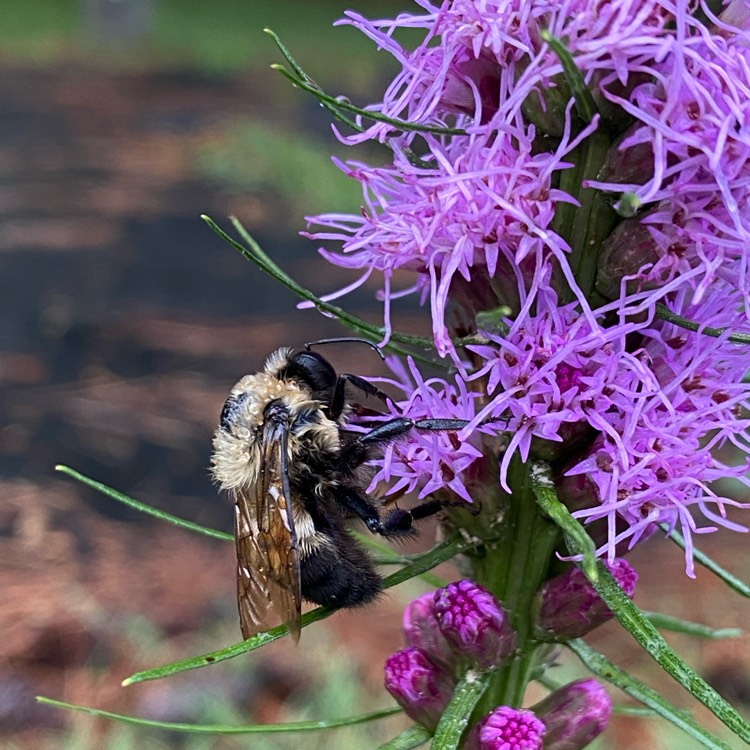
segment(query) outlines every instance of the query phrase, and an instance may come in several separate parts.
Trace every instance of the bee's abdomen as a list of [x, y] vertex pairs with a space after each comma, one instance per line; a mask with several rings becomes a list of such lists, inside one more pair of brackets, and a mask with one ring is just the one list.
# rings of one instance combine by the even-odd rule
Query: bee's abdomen
[[335, 532], [331, 535], [326, 534], [328, 544], [322, 544], [302, 558], [301, 565], [301, 578], [302, 594], [304, 598], [315, 603], [333, 608], [350, 607], [366, 604], [376, 598], [382, 590], [382, 580], [375, 570], [369, 557], [346, 532]]

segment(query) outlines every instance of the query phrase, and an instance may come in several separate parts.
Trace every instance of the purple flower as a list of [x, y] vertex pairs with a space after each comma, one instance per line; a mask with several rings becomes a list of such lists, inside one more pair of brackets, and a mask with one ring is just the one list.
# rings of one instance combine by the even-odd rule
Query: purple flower
[[470, 733], [465, 745], [465, 750], [540, 750], [544, 747], [545, 727], [544, 723], [530, 710], [512, 708], [508, 706], [499, 706], [478, 723]]
[[[463, 0], [440, 4], [419, 0], [417, 12], [374, 22], [350, 11], [345, 19], [394, 56], [402, 68], [373, 110], [417, 123], [462, 128], [463, 134], [417, 132], [362, 120], [364, 132], [341, 139], [350, 144], [372, 139], [388, 143], [394, 157], [388, 165], [338, 164], [363, 187], [363, 210], [357, 215], [329, 214], [309, 219], [317, 230], [307, 236], [339, 245], [320, 250], [330, 262], [356, 270], [360, 277], [334, 297], [372, 278], [380, 279], [387, 341], [397, 300], [412, 293], [430, 306], [436, 352], [451, 357], [459, 373], [453, 381], [426, 380], [413, 365], [398, 377], [409, 396], [398, 405], [412, 417], [459, 417], [472, 423], [459, 433], [413, 434], [376, 461], [376, 479], [391, 482], [392, 492], [449, 490], [466, 501], [495, 489], [481, 486], [491, 476], [476, 430], [502, 432], [499, 477], [504, 491], [513, 493], [508, 469], [516, 458], [556, 460], [570, 478], [584, 476], [592, 496], [574, 512], [581, 521], [605, 523], [608, 535], [598, 551], [612, 561], [618, 547], [631, 546], [665, 522], [686, 536], [687, 573], [692, 575], [692, 534], [745, 527], [726, 517], [730, 506], [747, 507], [717, 490], [716, 479], [733, 477], [747, 485], [749, 420], [741, 416], [750, 406], [746, 348], [721, 337], [686, 331], [656, 317], [661, 305], [702, 327], [750, 331], [750, 25], [744, 3], [732, 2], [706, 25], [693, 15], [689, 2], [572, 0], [566, 3]], [[559, 57], [542, 38], [543, 29], [564, 43], [599, 109], [589, 123], [580, 122]], [[640, 212], [625, 220], [572, 212], [585, 185], [615, 197], [629, 192]], [[505, 307], [510, 311], [498, 325], [477, 332], [480, 344], [457, 350], [452, 337], [476, 330], [477, 314]], [[602, 168], [582, 186], [571, 167], [582, 166], [583, 154], [598, 158]], [[408, 51], [393, 36], [399, 28], [422, 29], [422, 42]], [[743, 456], [729, 467], [716, 453], [729, 444]]]
[[[375, 270], [383, 274], [386, 323], [389, 327], [391, 301], [411, 293], [418, 293], [422, 302], [429, 298], [436, 346], [441, 356], [453, 351], [445, 322], [447, 301], [466, 282], [470, 282], [475, 296], [474, 282], [504, 273], [515, 279], [515, 269], [525, 263], [532, 270], [550, 256], [563, 256], [568, 246], [550, 227], [556, 205], [573, 199], [551, 186], [554, 171], [570, 166], [562, 159], [585, 134], [572, 141], [568, 130], [557, 151], [545, 154], [532, 154], [533, 129], [529, 132], [507, 124], [501, 131], [484, 132], [447, 144], [426, 136], [429, 154], [422, 159], [430, 165], [415, 167], [404, 154], [396, 150], [392, 167], [371, 167], [358, 163], [338, 166], [362, 183], [365, 203], [361, 215], [344, 216], [337, 213], [308, 218], [309, 222], [327, 229], [305, 235], [313, 239], [342, 242], [341, 254], [322, 249], [320, 254], [335, 265], [360, 270], [362, 282]], [[395, 292], [391, 287], [391, 279], [399, 269], [415, 274], [413, 284]], [[488, 287], [483, 295], [472, 300], [481, 307], [494, 307], [500, 303]]]
[[533, 710], [537, 717], [542, 720], [546, 728], [544, 739], [544, 750], [580, 750], [585, 747], [607, 727], [612, 714], [612, 701], [604, 687], [593, 678], [587, 678], [570, 683], [552, 693], [546, 698], [534, 706]]
[[385, 665], [385, 687], [411, 718], [429, 729], [435, 729], [443, 712], [452, 696], [455, 682], [449, 674], [433, 662], [425, 652], [417, 648], [408, 648], [397, 652], [388, 658]]
[[[490, 426], [482, 426], [463, 437], [456, 431], [436, 432], [413, 430], [407, 440], [389, 444], [386, 448], [382, 459], [374, 461], [377, 469], [370, 486], [371, 492], [381, 481], [388, 484], [387, 494], [401, 494], [419, 491], [419, 498], [446, 488], [463, 500], [472, 504], [471, 484], [478, 479], [484, 458], [478, 444], [478, 432], [495, 432]], [[469, 390], [464, 380], [457, 377], [453, 384], [437, 378], [425, 379], [409, 357], [407, 371], [398, 360], [389, 360], [389, 364], [396, 373], [397, 379], [384, 381], [403, 390], [408, 397], [395, 403], [395, 409], [380, 419], [386, 419], [404, 415], [413, 419], [438, 418], [472, 420], [480, 394]]]
[[435, 592], [435, 615], [441, 631], [458, 655], [468, 657], [484, 668], [489, 668], [499, 665], [514, 651], [516, 644], [516, 636], [509, 622], [509, 618], [502, 605], [490, 591], [470, 580], [465, 579], [451, 584]]
[[[535, 596], [533, 607], [533, 616], [534, 628], [537, 637], [543, 640], [568, 640], [581, 637], [596, 627], [610, 620], [614, 616], [580, 569], [576, 567], [572, 567], [564, 573], [545, 582]], [[632, 598], [638, 578], [637, 572], [623, 559], [617, 559], [607, 565], [614, 578], [627, 595]]]

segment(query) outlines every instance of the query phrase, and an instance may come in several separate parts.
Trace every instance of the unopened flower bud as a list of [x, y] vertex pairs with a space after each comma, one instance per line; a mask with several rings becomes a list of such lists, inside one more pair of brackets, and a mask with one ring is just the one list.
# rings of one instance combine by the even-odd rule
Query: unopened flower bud
[[[618, 299], [621, 293], [621, 283], [624, 277], [635, 276], [644, 266], [656, 264], [662, 254], [647, 225], [643, 223], [641, 217], [622, 220], [602, 244], [599, 257], [596, 281], [596, 290], [607, 299]], [[626, 282], [628, 294], [644, 289], [655, 288], [659, 282], [655, 279], [644, 280], [630, 279]]]
[[545, 750], [580, 750], [585, 747], [607, 727], [612, 713], [612, 700], [602, 685], [591, 677], [573, 682], [555, 691], [533, 707], [533, 711], [544, 723], [546, 730], [544, 745]]
[[488, 668], [499, 664], [512, 653], [516, 645], [516, 636], [510, 624], [508, 616], [502, 605], [490, 591], [468, 579], [464, 579], [450, 584], [446, 587], [435, 592], [435, 615], [441, 631], [456, 653], [468, 656], [481, 667]]
[[407, 646], [417, 648], [428, 654], [431, 660], [438, 665], [450, 668], [455, 661], [455, 653], [441, 631], [435, 615], [435, 599], [434, 592], [427, 592], [409, 603], [405, 609], [403, 617], [403, 627]]
[[385, 686], [388, 691], [411, 718], [432, 731], [436, 728], [442, 714], [451, 699], [455, 684], [451, 675], [431, 661], [425, 652], [417, 648], [407, 648], [395, 653], [388, 658], [385, 665]]
[[643, 127], [642, 123], [636, 123], [631, 126], [609, 146], [603, 166], [596, 178], [602, 181], [622, 184], [639, 185], [644, 183], [653, 175], [654, 165], [653, 144], [651, 140], [640, 141], [628, 140], [634, 138]]
[[540, 750], [547, 747], [544, 742], [545, 732], [545, 725], [532, 711], [525, 709], [517, 709], [506, 706], [501, 706], [495, 709], [477, 724], [468, 737], [465, 746], [465, 750]]
[[[564, 573], [547, 581], [541, 586], [534, 599], [534, 628], [536, 636], [542, 640], [568, 640], [582, 636], [611, 619], [614, 615], [579, 568], [573, 567]], [[607, 563], [607, 567], [625, 593], [632, 598], [639, 575], [624, 559], [618, 558], [611, 563]]]

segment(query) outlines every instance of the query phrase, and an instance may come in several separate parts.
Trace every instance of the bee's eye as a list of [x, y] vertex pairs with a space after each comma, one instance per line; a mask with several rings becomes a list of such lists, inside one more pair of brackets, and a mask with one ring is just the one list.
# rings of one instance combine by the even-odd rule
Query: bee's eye
[[220, 416], [220, 427], [226, 431], [230, 431], [230, 429], [236, 419], [238, 413], [250, 394], [245, 392], [235, 396], [230, 396], [225, 403]]

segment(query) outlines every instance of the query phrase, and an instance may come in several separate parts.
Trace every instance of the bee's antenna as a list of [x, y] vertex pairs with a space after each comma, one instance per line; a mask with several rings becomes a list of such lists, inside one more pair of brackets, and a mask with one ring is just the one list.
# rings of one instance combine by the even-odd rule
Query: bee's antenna
[[323, 339], [308, 343], [305, 344], [305, 349], [309, 351], [314, 346], [335, 343], [361, 343], [366, 345], [375, 350], [383, 361], [386, 359], [381, 348], [377, 345], [363, 338], [349, 337], [341, 337], [339, 338], [333, 338]]

